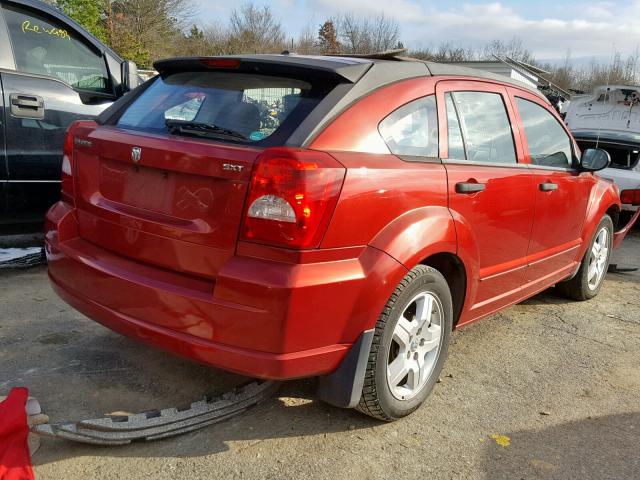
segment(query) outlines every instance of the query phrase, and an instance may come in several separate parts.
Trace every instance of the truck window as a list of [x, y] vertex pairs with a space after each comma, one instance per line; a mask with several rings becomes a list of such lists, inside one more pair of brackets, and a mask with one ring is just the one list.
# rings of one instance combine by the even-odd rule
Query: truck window
[[94, 92], [107, 93], [112, 92], [104, 59], [100, 53], [92, 49], [82, 41], [77, 36], [68, 26], [56, 20], [45, 17], [28, 10], [11, 7], [4, 7], [4, 13], [14, 53], [17, 71], [50, 76], [61, 79], [75, 89]]

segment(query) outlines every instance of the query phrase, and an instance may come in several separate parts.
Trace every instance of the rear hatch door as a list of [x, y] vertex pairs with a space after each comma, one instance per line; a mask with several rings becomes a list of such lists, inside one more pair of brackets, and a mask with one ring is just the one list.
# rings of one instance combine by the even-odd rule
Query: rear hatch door
[[214, 278], [226, 259], [234, 253], [253, 162], [266, 147], [284, 145], [299, 123], [304, 121], [340, 80], [325, 76], [278, 74], [242, 70], [224, 71], [205, 68], [194, 68], [191, 62], [162, 74], [116, 116], [90, 131], [82, 130], [75, 139], [75, 195], [80, 234], [85, 240], [117, 254], [160, 267], [202, 277]]

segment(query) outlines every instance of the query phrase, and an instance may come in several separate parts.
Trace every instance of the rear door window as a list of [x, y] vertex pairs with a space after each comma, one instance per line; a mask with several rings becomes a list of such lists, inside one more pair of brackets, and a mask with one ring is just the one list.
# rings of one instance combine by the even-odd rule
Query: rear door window
[[438, 157], [438, 126], [435, 96], [434, 95], [415, 100], [399, 108], [389, 115], [380, 123], [379, 130], [385, 142], [394, 155], [405, 156]]
[[453, 140], [455, 157], [462, 155], [458, 134], [455, 130], [454, 113], [458, 117], [466, 148], [466, 160], [482, 163], [501, 164], [512, 164], [517, 163], [514, 141], [508, 115], [501, 95], [497, 93], [470, 91], [457, 91], [451, 93], [451, 101], [447, 102], [448, 117], [453, 123], [453, 130], [449, 139]]
[[75, 89], [85, 91], [104, 93], [112, 93], [111, 83], [107, 71], [105, 61], [101, 53], [89, 46], [64, 24], [58, 21], [35, 13], [29, 10], [5, 6], [4, 13], [14, 53], [16, 65], [18, 71], [55, 77], [63, 81]]
[[[311, 111], [324, 96], [327, 84], [317, 87], [307, 80], [274, 76], [234, 72], [203, 71], [199, 72], [181, 72], [158, 78], [132, 103], [119, 119], [117, 125], [122, 128], [156, 132], [187, 134], [223, 140], [246, 142], [258, 142], [276, 135], [279, 139], [288, 136], [306, 115]], [[173, 127], [184, 125], [179, 131]]]
[[532, 164], [549, 167], [568, 168], [572, 167], [572, 156], [571, 139], [555, 117], [545, 108], [531, 101], [516, 96], [516, 102], [524, 128]]

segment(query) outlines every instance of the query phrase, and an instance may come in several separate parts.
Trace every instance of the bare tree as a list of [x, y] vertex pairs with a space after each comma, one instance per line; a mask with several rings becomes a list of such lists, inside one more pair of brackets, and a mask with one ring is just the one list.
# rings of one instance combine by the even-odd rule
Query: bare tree
[[251, 3], [246, 3], [238, 9], [234, 9], [231, 15], [230, 22], [230, 50], [235, 52], [255, 53], [260, 52], [271, 53], [283, 50], [285, 41], [285, 35], [280, 22], [274, 17], [271, 10], [268, 6], [258, 7]]
[[532, 63], [534, 58], [531, 52], [527, 49], [524, 46], [521, 39], [515, 37], [507, 42], [500, 40], [495, 40], [486, 45], [483, 50], [482, 58], [488, 60], [493, 60], [496, 56], [502, 58], [507, 57], [517, 61], [528, 63]]
[[411, 52], [410, 56], [428, 61], [441, 62], [459, 62], [476, 60], [477, 55], [473, 50], [459, 46], [457, 46], [450, 42], [446, 42], [442, 41], [436, 48], [431, 47]]
[[399, 24], [396, 19], [389, 17], [382, 13], [374, 17], [368, 16], [358, 16], [352, 13], [347, 13], [336, 18], [333, 22], [336, 27], [338, 37], [341, 44], [343, 53], [362, 54], [382, 52], [394, 48], [398, 45], [400, 38], [400, 29]]
[[298, 37], [294, 43], [294, 48], [295, 52], [301, 54], [306, 55], [317, 54], [321, 52], [317, 44], [314, 29], [312, 24], [308, 23], [306, 27], [301, 31]]
[[370, 22], [370, 40], [372, 52], [382, 52], [396, 47], [400, 40], [400, 29], [398, 21], [394, 18], [390, 18], [381, 13]]
[[369, 21], [366, 17], [359, 17], [352, 13], [348, 13], [338, 17], [333, 23], [337, 25], [337, 34], [340, 40], [342, 47], [343, 53], [362, 54], [371, 52], [371, 43]]
[[219, 22], [209, 23], [203, 30], [204, 31], [205, 55], [221, 55], [231, 53], [229, 50], [229, 33], [227, 28]]

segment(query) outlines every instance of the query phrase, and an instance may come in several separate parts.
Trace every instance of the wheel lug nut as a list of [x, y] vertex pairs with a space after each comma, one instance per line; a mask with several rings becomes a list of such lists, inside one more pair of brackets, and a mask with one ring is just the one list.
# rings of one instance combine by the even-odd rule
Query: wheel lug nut
[[414, 354], [414, 360], [418, 360], [418, 354], [416, 351]]
[[420, 346], [424, 346], [425, 342], [425, 340], [423, 337], [420, 341]]

